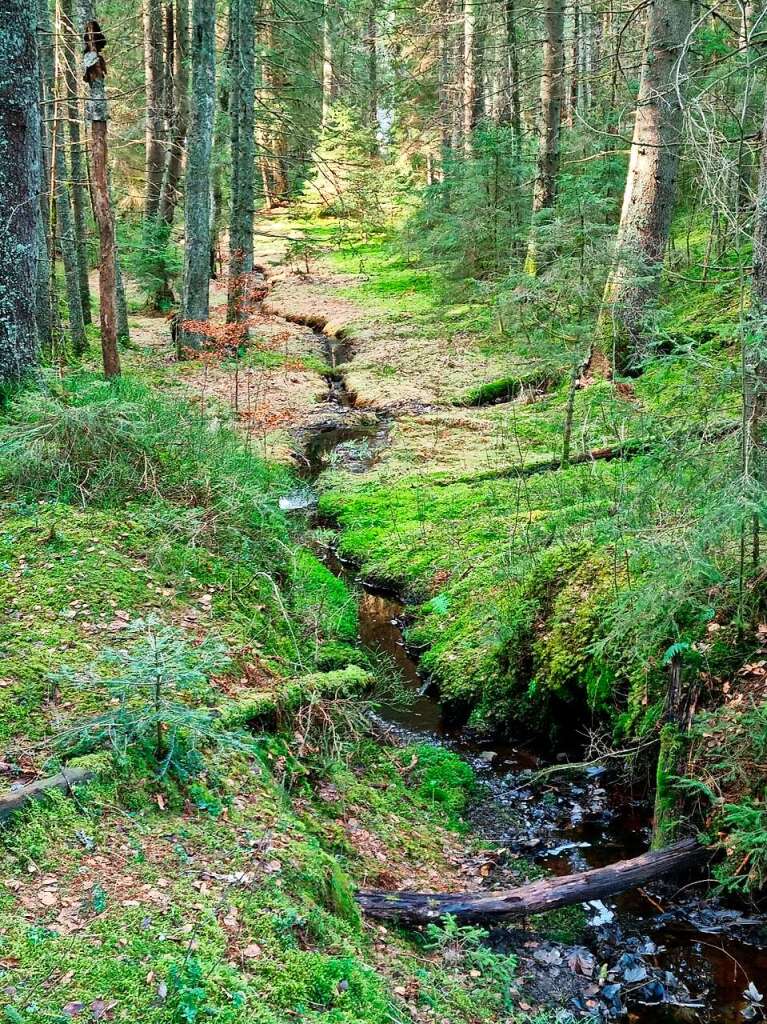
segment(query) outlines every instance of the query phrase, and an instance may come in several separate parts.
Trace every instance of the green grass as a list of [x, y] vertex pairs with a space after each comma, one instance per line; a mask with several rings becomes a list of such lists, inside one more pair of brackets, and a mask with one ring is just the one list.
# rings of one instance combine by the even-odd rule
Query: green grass
[[[499, 1000], [491, 977], [467, 980], [468, 965], [424, 956], [404, 934], [368, 930], [353, 901], [354, 886], [413, 877], [440, 878], [453, 869], [450, 850], [462, 846], [460, 814], [474, 785], [471, 770], [455, 754], [430, 747], [385, 749], [341, 728], [332, 745], [325, 742], [337, 700], [346, 716], [372, 685], [376, 663], [358, 649], [356, 606], [347, 588], [301, 542], [300, 530], [278, 510], [278, 497], [293, 484], [285, 470], [262, 463], [237, 436], [131, 378], [109, 385], [83, 373], [43, 391], [21, 394], [0, 425], [0, 597], [10, 612], [0, 630], [2, 735], [4, 747], [30, 771], [50, 772], [61, 761], [57, 735], [103, 710], [103, 692], [69, 684], [60, 668], [85, 669], [105, 650], [129, 643], [126, 622], [150, 614], [174, 626], [191, 651], [206, 636], [224, 642], [233, 668], [208, 683], [220, 728], [251, 726], [253, 748], [220, 748], [185, 781], [149, 771], [134, 754], [116, 761], [108, 750], [72, 760], [98, 771], [98, 779], [77, 789], [76, 800], [57, 793], [25, 809], [0, 828], [0, 942], [4, 1021], [59, 1024], [76, 1016], [171, 1024], [214, 1018], [232, 1024], [279, 1024], [296, 1013], [308, 1022], [383, 1024], [411, 1019], [394, 987], [416, 986], [418, 1006], [457, 1023], [497, 1013]], [[310, 703], [320, 717], [313, 725], [299, 714]]]

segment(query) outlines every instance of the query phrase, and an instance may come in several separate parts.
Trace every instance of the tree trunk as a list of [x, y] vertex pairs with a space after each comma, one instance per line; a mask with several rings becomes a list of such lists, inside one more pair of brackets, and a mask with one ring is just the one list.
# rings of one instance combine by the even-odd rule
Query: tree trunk
[[169, 154], [161, 197], [160, 212], [162, 219], [169, 224], [173, 223], [175, 210], [179, 201], [179, 192], [189, 118], [189, 17], [188, 0], [176, 0], [174, 26], [173, 91], [173, 104], [171, 116], [171, 134]]
[[429, 923], [449, 913], [460, 921], [488, 922], [522, 918], [568, 906], [613, 896], [674, 872], [692, 867], [705, 859], [706, 851], [695, 840], [689, 839], [663, 850], [649, 852], [637, 857], [580, 873], [536, 881], [511, 890], [452, 894], [399, 893], [364, 891], [357, 894], [357, 901], [365, 913], [372, 917], [397, 920], [415, 924]]
[[180, 353], [185, 349], [200, 349], [205, 336], [198, 331], [184, 326], [190, 322], [207, 322], [209, 315], [210, 243], [211, 228], [210, 170], [215, 108], [215, 48], [216, 0], [193, 0], [191, 56], [192, 78], [192, 96], [185, 190], [185, 226], [186, 236]]
[[564, 0], [545, 0], [543, 59], [540, 94], [539, 146], [532, 206], [532, 222], [525, 268], [527, 272], [534, 275], [538, 272], [541, 256], [536, 221], [542, 212], [554, 207], [560, 160], [560, 130], [564, 69]]
[[227, 319], [229, 323], [247, 319], [249, 312], [249, 294], [248, 283], [253, 270], [253, 232], [255, 177], [255, 28], [256, 0], [232, 0], [230, 8], [232, 51], [232, 101], [230, 105], [232, 133], [232, 192], [229, 236], [230, 248], [229, 286]]
[[752, 0], [742, 0], [741, 7], [741, 13], [739, 29], [739, 49], [746, 51], [749, 48], [751, 23], [753, 17], [754, 7]]
[[464, 154], [468, 157], [472, 155], [472, 138], [475, 125], [476, 80], [475, 57], [475, 35], [476, 21], [475, 0], [463, 0], [463, 53], [462, 106], [462, 130]]
[[87, 350], [87, 341], [83, 316], [78, 257], [74, 221], [66, 182], [67, 172], [63, 127], [57, 119], [54, 144], [55, 148], [54, 164], [55, 168], [54, 187], [57, 229], [65, 275], [66, 292], [70, 334], [73, 350], [76, 355], [82, 355]]
[[39, 95], [41, 123], [40, 128], [40, 155], [41, 175], [39, 196], [40, 218], [37, 276], [37, 328], [39, 341], [43, 352], [53, 359], [57, 306], [54, 300], [55, 268], [55, 253], [53, 241], [54, 210], [52, 189], [53, 159], [53, 133], [55, 117], [54, 88], [54, 58], [53, 37], [47, 0], [37, 0]]
[[508, 87], [509, 121], [514, 138], [515, 158], [519, 159], [522, 149], [522, 122], [520, 88], [520, 76], [516, 12], [516, 0], [506, 0], [505, 8], [506, 26], [506, 40], [508, 67]]
[[322, 95], [321, 128], [327, 127], [331, 107], [333, 100], [334, 82], [332, 38], [330, 11], [330, 0], [326, 0], [323, 4], [322, 29]]
[[371, 146], [371, 154], [374, 156], [378, 155], [378, 70], [376, 10], [375, 2], [371, 2], [368, 12], [366, 45], [367, 49], [368, 81], [368, 124], [372, 135]]
[[443, 175], [445, 162], [452, 143], [451, 121], [452, 117], [452, 91], [453, 81], [451, 65], [451, 35], [450, 26], [451, 0], [439, 0], [439, 67], [438, 94], [440, 125], [440, 135]]
[[117, 377], [121, 370], [117, 342], [116, 303], [116, 259], [115, 226], [109, 187], [107, 151], [107, 129], [108, 113], [105, 86], [106, 65], [101, 52], [106, 45], [106, 40], [97, 22], [90, 17], [84, 27], [84, 77], [91, 93], [86, 104], [86, 120], [91, 122], [91, 153], [94, 211], [99, 232], [100, 246], [99, 276], [101, 344], [105, 377]]
[[72, 0], [62, 0], [62, 26], [64, 42], [63, 64], [67, 98], [66, 105], [68, 128], [72, 202], [78, 265], [78, 274], [83, 320], [86, 325], [92, 323], [92, 316], [89, 275], [87, 211], [90, 204], [85, 163], [85, 151], [82, 138], [80, 105], [78, 99], [78, 85], [75, 54], [79, 52], [80, 40], [74, 28]]
[[144, 214], [147, 220], [158, 215], [165, 165], [164, 126], [164, 114], [163, 24], [163, 10], [161, 0], [144, 0], [143, 14], [144, 36], [144, 60], [146, 111], [145, 134], [145, 159], [146, 173]]
[[[287, 139], [281, 118], [273, 115], [267, 129], [261, 133], [262, 154], [261, 159], [261, 168], [267, 202], [270, 206], [284, 204], [289, 199], [289, 183], [286, 167]], [[269, 111], [279, 107], [280, 100], [288, 87], [279, 57], [275, 60], [274, 28], [275, 14], [272, 0], [262, 0], [262, 21], [264, 28], [262, 38], [264, 53], [262, 61], [262, 72], [263, 82], [266, 86], [263, 105]]]
[[[767, 486], [767, 101], [766, 97], [761, 138], [761, 158], [754, 219], [751, 306], [745, 342], [744, 362], [744, 408], [743, 469], [746, 480], [755, 483], [760, 490]], [[760, 520], [755, 516], [752, 537], [754, 566], [758, 565], [760, 557]]]
[[641, 356], [643, 330], [648, 306], [655, 300], [673, 213], [682, 129], [681, 89], [684, 83], [685, 47], [691, 23], [691, 0], [652, 0], [648, 7], [644, 55], [628, 173], [618, 234], [616, 260], [606, 285], [601, 318], [600, 337], [603, 348], [612, 348], [614, 365], [619, 372], [632, 368]]
[[580, 61], [581, 33], [580, 14], [578, 0], [574, 0], [572, 18], [571, 63], [569, 81], [567, 113], [567, 127], [574, 127], [577, 113], [580, 88]]
[[0, 0], [0, 21], [4, 27], [0, 35], [0, 206], [2, 226], [0, 233], [0, 388], [19, 381], [35, 367], [37, 361], [36, 292], [39, 214], [40, 166], [40, 116], [37, 103], [39, 88], [36, 34], [36, 13], [33, 5], [23, 0]]

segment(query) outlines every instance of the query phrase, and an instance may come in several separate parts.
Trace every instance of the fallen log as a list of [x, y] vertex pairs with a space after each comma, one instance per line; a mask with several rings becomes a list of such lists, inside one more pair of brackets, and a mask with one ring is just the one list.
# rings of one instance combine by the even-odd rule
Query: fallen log
[[449, 913], [461, 921], [490, 921], [502, 919], [521, 918], [567, 906], [612, 896], [639, 886], [670, 873], [690, 867], [703, 861], [709, 853], [693, 839], [687, 839], [661, 850], [653, 851], [603, 867], [569, 875], [538, 880], [510, 890], [456, 894], [403, 892], [359, 891], [355, 897], [364, 913], [375, 918], [393, 919], [414, 924], [426, 923]]
[[0, 795], [0, 820], [6, 819], [13, 813], [21, 809], [32, 800], [38, 799], [45, 793], [53, 789], [69, 792], [75, 785], [86, 782], [94, 778], [96, 774], [93, 770], [81, 768], [73, 768], [64, 770], [56, 775], [35, 781], [6, 792]]

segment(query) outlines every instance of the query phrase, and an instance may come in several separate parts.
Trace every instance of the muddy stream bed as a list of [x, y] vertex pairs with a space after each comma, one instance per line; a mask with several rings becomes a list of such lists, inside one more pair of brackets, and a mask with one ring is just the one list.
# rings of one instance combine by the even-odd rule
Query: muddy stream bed
[[[569, 944], [545, 939], [535, 932], [518, 926], [494, 927], [486, 941], [519, 958], [520, 1000], [533, 1007], [548, 1006], [605, 1019], [628, 1018], [642, 1023], [700, 1021], [721, 1024], [764, 1020], [767, 997], [767, 919], [744, 907], [715, 900], [702, 877], [683, 877], [585, 906], [586, 927]], [[406, 707], [381, 707], [379, 723], [395, 742], [429, 741], [451, 747], [473, 765], [480, 790], [468, 814], [472, 832], [490, 843], [495, 852], [485, 887], [498, 889], [520, 884], [520, 861], [538, 871], [563, 875], [638, 855], [649, 847], [652, 808], [647, 799], [647, 785], [633, 791], [609, 770], [597, 765], [578, 773], [561, 772], [536, 780], [536, 772], [557, 760], [557, 749], [546, 752], [476, 738], [459, 723], [449, 721], [419, 672], [416, 654], [408, 650], [405, 640], [406, 608], [396, 596], [368, 586], [329, 546], [319, 551], [329, 568], [353, 587], [359, 598], [360, 640], [365, 647], [384, 653], [395, 663], [414, 700]], [[341, 369], [352, 354], [349, 345], [315, 331], [325, 348], [329, 366], [327, 416], [298, 438], [304, 454], [303, 488], [281, 502], [284, 509], [306, 509], [314, 503], [313, 483], [326, 468], [340, 464], [348, 471], [364, 472], [386, 444], [392, 418], [370, 412], [361, 418], [354, 410], [354, 395], [347, 391]]]

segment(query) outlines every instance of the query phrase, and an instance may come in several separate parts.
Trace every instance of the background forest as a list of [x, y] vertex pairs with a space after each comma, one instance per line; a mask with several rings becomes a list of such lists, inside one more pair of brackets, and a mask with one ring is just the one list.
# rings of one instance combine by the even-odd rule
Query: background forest
[[[85, 774], [75, 802], [57, 794], [20, 812], [0, 837], [9, 896], [0, 898], [0, 965], [9, 975], [7, 1020], [105, 1019], [275, 1021], [514, 1020], [573, 1006], [517, 988], [516, 961], [467, 932], [371, 934], [354, 902], [355, 888], [467, 888], [467, 859], [495, 839], [465, 825], [478, 784], [465, 760], [418, 729], [392, 748], [370, 737], [370, 714], [409, 703], [396, 667], [371, 639], [365, 594], [395, 593], [444, 735], [491, 749], [510, 739], [543, 759], [608, 769], [646, 810], [642, 825], [656, 850], [692, 835], [711, 852], [710, 881], [718, 894], [758, 903], [767, 882], [767, 636], [764, 532], [767, 521], [767, 10], [760, 0], [150, 0], [0, 0], [0, 592], [0, 743], [9, 786], [71, 769]], [[91, 963], [92, 939], [120, 954], [123, 932], [131, 949], [122, 967]], [[147, 899], [175, 921], [142, 935], [139, 911]], [[579, 921], [567, 916], [541, 941], [575, 941]], [[200, 861], [222, 857], [202, 882], [219, 887], [197, 901]], [[183, 938], [181, 958], [160, 947], [173, 928]], [[66, 965], [56, 983], [43, 983], [57, 957]], [[184, 891], [168, 896], [179, 863]], [[513, 881], [538, 875], [521, 861]]]

